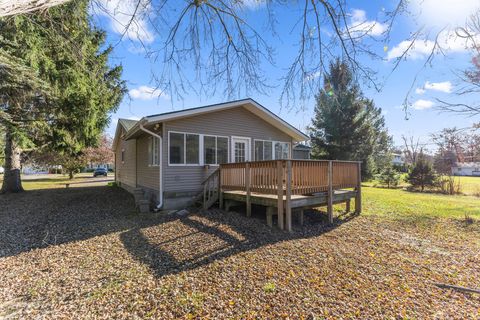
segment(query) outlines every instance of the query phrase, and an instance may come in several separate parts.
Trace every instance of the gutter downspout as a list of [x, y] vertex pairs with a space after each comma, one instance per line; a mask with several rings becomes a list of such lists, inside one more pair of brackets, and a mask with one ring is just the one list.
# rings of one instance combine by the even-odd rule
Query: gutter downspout
[[142, 124], [141, 123], [139, 129], [150, 135], [154, 137], [159, 139], [159, 154], [160, 152], [159, 159], [159, 195], [158, 200], [159, 198], [159, 203], [156, 208], [159, 209], [163, 206], [163, 178], [162, 173], [163, 165], [162, 167], [163, 161], [163, 140], [161, 136], [145, 128], [144, 128]]

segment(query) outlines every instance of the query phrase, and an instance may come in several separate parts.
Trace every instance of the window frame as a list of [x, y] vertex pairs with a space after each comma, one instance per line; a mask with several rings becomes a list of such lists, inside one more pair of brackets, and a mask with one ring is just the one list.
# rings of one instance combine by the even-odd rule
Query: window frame
[[[160, 147], [160, 141], [157, 137], [150, 136], [148, 140], [148, 166], [151, 167], [159, 167], [160, 165], [161, 160]], [[155, 160], [155, 156], [156, 154], [156, 158]], [[156, 151], [155, 149], [156, 146]], [[157, 160], [156, 162], [154, 161]]]
[[[292, 155], [291, 142], [274, 140], [256, 139], [254, 139], [254, 161], [264, 161], [281, 160], [285, 160], [283, 159], [276, 159], [275, 154], [275, 144], [278, 143], [283, 143], [288, 145], [288, 158], [286, 159], [291, 159], [292, 157]], [[268, 160], [258, 160], [256, 159], [255, 148], [255, 143], [258, 141], [262, 141], [262, 145], [263, 159], [264, 157], [264, 152], [263, 143], [266, 142], [271, 142], [272, 146], [272, 159]]]
[[[216, 149], [215, 158], [216, 162], [218, 162], [217, 146], [218, 142], [217, 138], [227, 138], [227, 163], [231, 162], [230, 161], [230, 137], [228, 136], [209, 134], [204, 134], [192, 132], [187, 132], [171, 130], [168, 130], [167, 136], [168, 142], [167, 140], [167, 145], [168, 153], [167, 151], [168, 162], [168, 166], [193, 167], [206, 166], [204, 165], [213, 166], [219, 166], [219, 164], [205, 164], [204, 147], [204, 137], [206, 136], [211, 137], [215, 137], [215, 151]], [[170, 163], [170, 139], [171, 133], [179, 134], [183, 134], [184, 138], [184, 163]], [[186, 135], [195, 135], [199, 137], [199, 156], [198, 163], [192, 164], [186, 163]]]
[[123, 147], [121, 150], [121, 161], [123, 165], [125, 162], [125, 150]]
[[[227, 140], [227, 163], [230, 163], [230, 154], [229, 156], [230, 148], [230, 140], [228, 136], [217, 135], [205, 134], [201, 134], [201, 142], [202, 148], [201, 165], [216, 166], [218, 167], [220, 165], [218, 162], [218, 138], [226, 138]], [[205, 163], [205, 158], [204, 137], [215, 137], [215, 164], [211, 164]]]

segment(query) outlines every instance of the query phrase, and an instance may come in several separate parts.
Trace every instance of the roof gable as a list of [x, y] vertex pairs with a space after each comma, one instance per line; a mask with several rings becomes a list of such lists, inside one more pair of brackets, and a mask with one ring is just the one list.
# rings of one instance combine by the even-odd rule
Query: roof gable
[[194, 108], [170, 112], [150, 116], [143, 118], [140, 122], [143, 124], [150, 124], [169, 121], [178, 119], [188, 117], [234, 108], [243, 107], [268, 123], [292, 137], [294, 141], [303, 141], [308, 139], [308, 137], [300, 131], [270, 111], [252, 99], [248, 98], [248, 99], [239, 100], [223, 103], [216, 104]]

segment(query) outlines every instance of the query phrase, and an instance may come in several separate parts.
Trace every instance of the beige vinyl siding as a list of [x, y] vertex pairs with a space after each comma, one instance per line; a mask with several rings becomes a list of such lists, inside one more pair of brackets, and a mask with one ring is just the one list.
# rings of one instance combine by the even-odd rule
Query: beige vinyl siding
[[[120, 138], [118, 141], [116, 149], [116, 160], [117, 162], [115, 166], [116, 174], [116, 180], [126, 187], [131, 189], [136, 187], [136, 140], [130, 140], [126, 141]], [[124, 150], [124, 160], [122, 163], [122, 150]], [[120, 135], [124, 134], [123, 128]]]
[[151, 137], [147, 135], [143, 135], [137, 139], [137, 146], [136, 150], [137, 156], [137, 187], [145, 187], [154, 190], [158, 191], [159, 187], [159, 166], [150, 166], [148, 157], [149, 155], [148, 151], [149, 137]]
[[232, 109], [214, 112], [197, 116], [167, 122], [164, 124], [163, 139], [163, 170], [164, 192], [182, 192], [197, 191], [201, 190], [201, 182], [212, 172], [218, 167], [212, 165], [208, 170], [203, 166], [168, 166], [168, 132], [172, 131], [203, 134], [225, 136], [229, 137], [229, 156], [231, 159], [231, 136], [238, 136], [251, 138], [250, 152], [252, 161], [254, 158], [254, 139], [289, 142], [291, 149], [292, 141], [291, 137], [276, 128], [244, 108], [241, 107]]

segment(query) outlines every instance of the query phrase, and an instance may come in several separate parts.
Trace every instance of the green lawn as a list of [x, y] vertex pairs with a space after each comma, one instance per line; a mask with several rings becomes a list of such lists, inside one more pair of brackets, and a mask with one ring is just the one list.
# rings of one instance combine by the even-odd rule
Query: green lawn
[[[56, 174], [26, 175], [22, 175], [22, 185], [25, 190], [39, 190], [44, 189], [65, 188], [67, 183], [72, 186], [79, 186], [83, 185], [87, 186], [92, 183], [97, 183], [108, 178], [102, 177], [93, 178], [92, 173], [81, 173], [76, 175], [71, 181], [67, 175]], [[113, 179], [114, 173], [109, 173], [108, 179]], [[0, 175], [0, 185], [3, 180], [3, 175]]]
[[387, 189], [383, 188], [363, 187], [363, 201], [364, 213], [372, 215], [387, 216], [391, 218], [405, 218], [409, 219], [430, 218], [434, 217], [464, 219], [466, 215], [476, 219], [480, 219], [480, 198], [478, 197], [461, 195], [455, 196], [428, 193], [412, 192], [401, 189]]
[[480, 177], [465, 177], [461, 176], [463, 177], [457, 177], [460, 181], [462, 188], [461, 192], [470, 195], [480, 196]]

